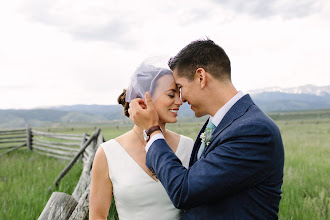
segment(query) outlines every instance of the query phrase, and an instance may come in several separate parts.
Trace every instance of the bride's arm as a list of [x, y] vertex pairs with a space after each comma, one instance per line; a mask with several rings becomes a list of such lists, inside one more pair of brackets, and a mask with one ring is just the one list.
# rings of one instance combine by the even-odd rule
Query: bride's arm
[[90, 191], [89, 210], [89, 220], [102, 219], [107, 219], [107, 217], [111, 203], [112, 195], [112, 184], [109, 177], [109, 171], [106, 156], [102, 147], [99, 147], [96, 153], [93, 164], [92, 171], [91, 187]]

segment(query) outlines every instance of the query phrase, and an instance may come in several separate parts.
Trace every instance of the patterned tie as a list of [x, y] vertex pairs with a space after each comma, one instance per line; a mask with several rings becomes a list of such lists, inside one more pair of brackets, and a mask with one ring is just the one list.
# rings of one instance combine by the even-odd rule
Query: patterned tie
[[[214, 132], [212, 131], [217, 127], [211, 122], [213, 121], [209, 120], [205, 130], [204, 129], [204, 133], [207, 129], [210, 129], [210, 133]], [[199, 160], [201, 156], [205, 149], [205, 142], [202, 142], [197, 155], [197, 157]]]

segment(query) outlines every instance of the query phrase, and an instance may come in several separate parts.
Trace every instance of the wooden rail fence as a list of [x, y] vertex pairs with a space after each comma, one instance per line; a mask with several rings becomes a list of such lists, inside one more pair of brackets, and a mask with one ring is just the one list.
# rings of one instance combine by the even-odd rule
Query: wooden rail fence
[[22, 147], [27, 146], [27, 137], [29, 136], [28, 131], [30, 130], [28, 126], [27, 127], [26, 129], [4, 130], [1, 130], [0, 133], [0, 150], [7, 150], [0, 154], [0, 156], [6, 153], [8, 153]]
[[0, 150], [9, 149], [1, 153], [0, 156], [22, 147], [26, 147], [31, 150], [39, 154], [66, 160], [71, 160], [80, 150], [85, 141], [89, 139], [89, 135], [85, 133], [83, 134], [73, 134], [55, 133], [39, 131], [31, 128], [27, 125], [26, 129], [4, 130], [0, 130]]
[[62, 159], [71, 160], [79, 151], [81, 146], [88, 138], [88, 134], [67, 134], [59, 133], [43, 132], [32, 129], [31, 133], [32, 135], [32, 148], [37, 153], [53, 157]]
[[91, 178], [91, 172], [93, 160], [95, 155], [96, 151], [100, 144], [104, 142], [104, 138], [102, 133], [99, 128], [94, 131], [91, 137], [87, 139], [82, 145], [80, 149], [63, 170], [56, 179], [53, 184], [47, 191], [53, 191], [54, 187], [58, 186], [59, 182], [72, 167], [78, 159], [82, 156], [83, 166], [82, 174], [71, 196], [62, 192], [53, 192], [44, 209], [38, 219], [39, 220], [54, 219], [77, 220], [81, 220], [85, 219], [88, 213], [89, 203], [89, 197]]

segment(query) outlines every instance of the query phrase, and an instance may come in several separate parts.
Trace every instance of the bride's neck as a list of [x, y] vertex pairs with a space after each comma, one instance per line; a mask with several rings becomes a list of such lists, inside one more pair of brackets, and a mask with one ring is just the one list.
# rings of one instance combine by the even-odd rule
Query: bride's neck
[[[163, 132], [162, 132], [165, 138], [166, 138], [166, 132], [167, 134], [166, 129], [165, 123], [162, 123], [158, 126], [160, 126]], [[138, 134], [142, 134], [143, 133], [143, 129], [139, 127], [136, 125], [135, 124], [133, 128]]]

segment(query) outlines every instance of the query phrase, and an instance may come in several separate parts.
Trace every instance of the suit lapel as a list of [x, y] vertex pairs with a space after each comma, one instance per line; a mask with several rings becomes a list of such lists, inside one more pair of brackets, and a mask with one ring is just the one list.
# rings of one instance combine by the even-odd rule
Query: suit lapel
[[220, 134], [220, 133], [233, 123], [234, 121], [244, 115], [250, 106], [254, 104], [250, 96], [248, 94], [244, 96], [239, 100], [238, 100], [226, 114], [214, 131], [212, 141], [209, 146], [207, 146], [205, 150], [204, 157], [206, 156], [208, 152], [212, 150], [215, 146], [212, 145], [213, 140], [215, 140]]
[[208, 119], [203, 126], [198, 135], [195, 141], [193, 149], [190, 160], [189, 165], [189, 167], [193, 165], [197, 160], [197, 154], [201, 143], [201, 139], [199, 138], [202, 132], [204, 132], [205, 128], [206, 127], [209, 120], [210, 119]]

